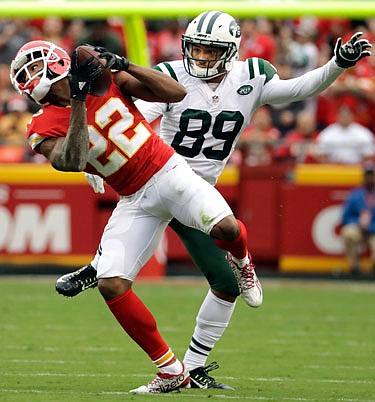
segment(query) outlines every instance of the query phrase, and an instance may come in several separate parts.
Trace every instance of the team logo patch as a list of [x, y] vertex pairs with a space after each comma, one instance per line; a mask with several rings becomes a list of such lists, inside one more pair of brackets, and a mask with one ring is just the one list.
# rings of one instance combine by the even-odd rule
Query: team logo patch
[[238, 87], [237, 93], [240, 95], [247, 95], [252, 92], [253, 88], [251, 85], [244, 85], [239, 88]]

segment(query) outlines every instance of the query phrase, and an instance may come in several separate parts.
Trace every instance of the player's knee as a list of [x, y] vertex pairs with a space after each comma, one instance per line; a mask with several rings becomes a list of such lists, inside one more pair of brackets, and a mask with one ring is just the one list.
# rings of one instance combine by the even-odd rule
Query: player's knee
[[229, 215], [216, 224], [211, 231], [211, 236], [222, 240], [231, 241], [235, 240], [238, 236], [240, 232], [240, 228], [234, 215]]
[[131, 281], [119, 278], [103, 278], [98, 280], [98, 288], [101, 294], [105, 300], [110, 300], [122, 295], [131, 288], [132, 283]]
[[227, 301], [233, 303], [239, 295], [238, 287], [237, 285], [237, 289], [232, 290], [230, 289], [216, 290], [211, 288], [212, 293], [217, 297], [222, 300]]

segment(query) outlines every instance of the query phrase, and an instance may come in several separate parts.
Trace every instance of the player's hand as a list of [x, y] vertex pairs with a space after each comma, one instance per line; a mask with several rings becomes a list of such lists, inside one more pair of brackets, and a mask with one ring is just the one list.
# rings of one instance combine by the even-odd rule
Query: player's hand
[[102, 194], [105, 192], [104, 183], [103, 179], [99, 176], [92, 174], [87, 173], [85, 172], [84, 174], [87, 181], [93, 189], [95, 193], [98, 193]]
[[108, 68], [120, 71], [127, 71], [129, 66], [129, 61], [126, 57], [120, 56], [109, 51], [103, 47], [95, 47], [94, 50], [98, 52], [99, 52], [99, 57], [107, 60], [107, 66]]
[[353, 35], [349, 41], [342, 45], [342, 39], [341, 37], [337, 40], [334, 51], [335, 59], [337, 65], [342, 68], [348, 68], [354, 66], [357, 62], [363, 58], [372, 55], [370, 50], [372, 46], [367, 39], [359, 39], [363, 32], [358, 32]]
[[94, 57], [90, 57], [80, 64], [78, 64], [78, 59], [76, 50], [74, 51], [71, 58], [71, 67], [69, 71], [68, 77], [70, 86], [70, 98], [78, 100], [85, 101], [88, 94], [90, 90], [91, 82], [97, 78], [102, 74], [101, 66], [99, 61], [94, 59]]

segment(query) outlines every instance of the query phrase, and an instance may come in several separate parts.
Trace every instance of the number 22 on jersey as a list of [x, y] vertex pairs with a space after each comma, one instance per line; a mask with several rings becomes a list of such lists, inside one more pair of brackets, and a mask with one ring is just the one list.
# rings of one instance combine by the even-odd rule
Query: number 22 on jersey
[[[134, 125], [134, 116], [119, 98], [112, 98], [95, 112], [95, 122], [100, 131], [93, 125], [88, 126], [91, 145], [88, 162], [105, 177], [112, 175], [124, 165], [128, 160], [134, 156], [151, 135], [151, 133], [141, 121], [132, 131], [134, 132], [130, 139], [125, 133]], [[117, 112], [122, 117], [114, 122], [111, 117]], [[113, 144], [114, 151], [107, 155], [110, 143]], [[99, 160], [102, 155], [106, 155], [106, 162], [102, 164]], [[105, 137], [100, 130], [105, 130], [107, 128], [109, 136]]]

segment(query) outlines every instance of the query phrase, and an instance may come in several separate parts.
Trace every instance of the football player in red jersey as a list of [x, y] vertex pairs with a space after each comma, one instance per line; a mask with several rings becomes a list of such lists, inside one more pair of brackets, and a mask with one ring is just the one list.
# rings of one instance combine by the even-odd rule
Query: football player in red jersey
[[102, 235], [100, 256], [97, 269], [98, 287], [110, 310], [128, 335], [144, 350], [159, 369], [156, 378], [149, 383], [131, 391], [162, 393], [189, 386], [189, 372], [177, 358], [159, 333], [154, 317], [132, 290], [132, 283], [140, 270], [154, 252], [168, 223], [174, 217], [186, 225], [211, 235], [219, 247], [228, 251], [238, 267], [240, 274], [251, 268], [251, 257], [247, 250], [247, 235], [245, 226], [235, 218], [230, 208], [218, 191], [194, 173], [185, 160], [168, 145], [162, 141], [146, 122], [133, 103], [132, 96], [149, 101], [174, 103], [182, 100], [186, 94], [185, 89], [165, 74], [130, 63], [126, 58], [107, 53], [108, 67], [116, 70], [109, 91], [101, 97], [90, 96], [90, 83], [101, 74], [99, 62], [92, 57], [78, 65], [76, 51], [72, 56], [72, 61], [64, 50], [49, 42], [35, 41], [26, 44], [20, 49], [11, 65], [11, 82], [20, 93], [27, 95], [43, 107], [34, 115], [27, 129], [27, 139], [33, 150], [44, 155], [55, 169], [62, 171], [83, 171], [98, 175], [118, 192], [120, 199]]

